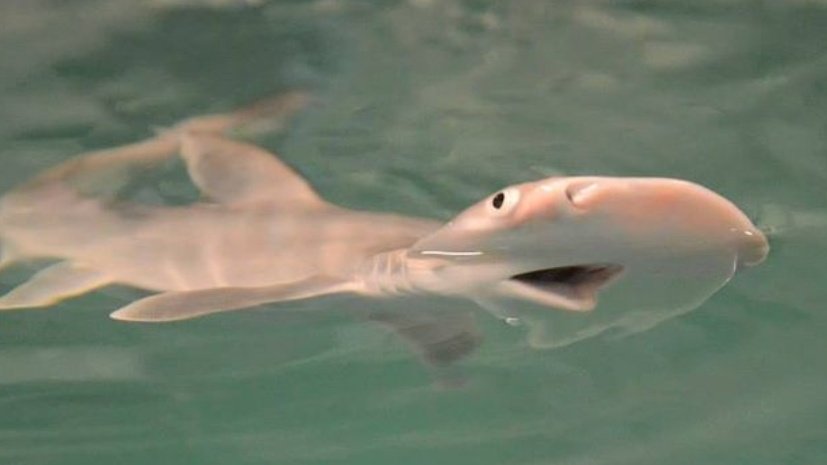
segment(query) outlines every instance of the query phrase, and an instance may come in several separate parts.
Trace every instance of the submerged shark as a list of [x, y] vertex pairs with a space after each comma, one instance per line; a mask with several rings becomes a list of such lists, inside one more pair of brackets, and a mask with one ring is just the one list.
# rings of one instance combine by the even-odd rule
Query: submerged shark
[[[598, 299], [615, 292], [615, 303], [633, 308], [639, 320], [659, 308], [684, 309], [694, 308], [725, 284], [741, 266], [761, 263], [769, 252], [766, 238], [734, 204], [710, 190], [686, 181], [662, 178], [553, 177], [511, 186], [493, 193], [445, 224], [428, 219], [345, 209], [325, 201], [295, 171], [261, 148], [225, 137], [223, 133], [258, 119], [262, 112], [288, 114], [303, 106], [301, 94], [280, 99], [269, 108], [191, 119], [144, 142], [79, 156], [42, 174], [0, 198], [1, 268], [14, 262], [41, 259], [56, 261], [0, 298], [0, 309], [44, 307], [114, 283], [156, 292], [113, 312], [110, 317], [122, 321], [168, 322], [271, 303], [344, 293], [375, 297], [427, 294], [469, 297], [508, 322], [535, 322], [537, 313], [520, 314], [510, 309], [517, 304], [596, 316]], [[451, 318], [375, 312], [371, 318], [396, 330], [433, 362], [449, 362], [470, 351], [480, 341], [470, 317]], [[119, 195], [141, 172], [179, 156], [204, 200], [183, 206], [153, 205], [125, 200]], [[614, 316], [611, 324], [602, 324], [597, 332], [630, 323]], [[596, 331], [587, 327], [575, 330], [575, 340]], [[538, 325], [532, 332], [538, 342], [548, 330]]]

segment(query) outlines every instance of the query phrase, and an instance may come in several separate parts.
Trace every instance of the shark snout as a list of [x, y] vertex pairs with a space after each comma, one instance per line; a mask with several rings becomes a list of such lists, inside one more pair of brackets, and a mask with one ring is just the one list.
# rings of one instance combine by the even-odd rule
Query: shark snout
[[759, 264], [765, 260], [769, 252], [769, 245], [765, 235], [761, 231], [756, 228], [750, 228], [742, 231], [735, 231], [739, 235], [738, 260], [739, 264], [750, 266]]

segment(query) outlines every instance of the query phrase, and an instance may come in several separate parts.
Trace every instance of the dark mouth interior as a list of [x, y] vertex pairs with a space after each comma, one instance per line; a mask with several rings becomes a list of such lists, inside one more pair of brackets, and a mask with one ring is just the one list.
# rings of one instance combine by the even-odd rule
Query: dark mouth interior
[[514, 280], [537, 287], [545, 287], [562, 285], [573, 288], [591, 287], [596, 288], [603, 286], [622, 271], [622, 266], [611, 264], [587, 264], [543, 269], [520, 274], [510, 277]]

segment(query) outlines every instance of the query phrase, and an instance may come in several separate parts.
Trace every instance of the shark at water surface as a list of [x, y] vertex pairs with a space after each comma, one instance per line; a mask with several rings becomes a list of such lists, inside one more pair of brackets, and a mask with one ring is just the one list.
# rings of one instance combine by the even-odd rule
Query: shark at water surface
[[[117, 320], [155, 322], [180, 320], [265, 304], [342, 293], [376, 297], [428, 294], [468, 297], [510, 322], [538, 322], [537, 312], [521, 314], [511, 309], [525, 303], [540, 311], [563, 310], [576, 327], [562, 336], [557, 330], [571, 324], [558, 318], [551, 328], [531, 324], [531, 338], [535, 345], [560, 346], [613, 327], [642, 328], [652, 326], [672, 313], [693, 309], [724, 285], [741, 266], [761, 263], [769, 252], [766, 238], [734, 204], [704, 187], [682, 180], [659, 178], [554, 177], [508, 187], [490, 195], [443, 225], [433, 220], [340, 208], [322, 199], [297, 173], [261, 148], [226, 138], [220, 134], [261, 117], [260, 112], [289, 113], [302, 106], [302, 95], [287, 95], [267, 108], [192, 119], [145, 142], [79, 156], [46, 172], [0, 198], [1, 267], [20, 261], [43, 259], [56, 261], [0, 298], [0, 309], [48, 307], [68, 298], [113, 284], [129, 285], [157, 293], [124, 306], [110, 315]], [[470, 319], [445, 320], [377, 312], [371, 318], [393, 328], [435, 362], [450, 361], [470, 350], [479, 341]], [[149, 205], [122, 199], [120, 194], [140, 173], [178, 155], [184, 162], [191, 179], [204, 196], [202, 201], [182, 206]]]

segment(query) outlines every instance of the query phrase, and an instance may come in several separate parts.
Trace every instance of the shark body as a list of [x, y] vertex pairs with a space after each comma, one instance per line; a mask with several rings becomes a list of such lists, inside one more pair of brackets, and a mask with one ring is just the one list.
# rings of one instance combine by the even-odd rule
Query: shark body
[[[429, 219], [344, 209], [325, 201], [296, 172], [260, 148], [218, 135], [258, 115], [248, 111], [191, 120], [148, 141], [79, 157], [44, 173], [0, 198], [1, 267], [22, 260], [43, 259], [58, 260], [0, 298], [0, 309], [48, 307], [65, 299], [112, 284], [125, 284], [157, 293], [115, 310], [112, 318], [129, 321], [173, 321], [264, 304], [338, 293], [351, 293], [374, 297], [425, 294], [470, 297], [509, 322], [518, 318], [508, 310], [510, 301], [527, 302], [540, 308], [590, 313], [603, 291], [626, 290], [618, 299], [642, 311], [658, 307], [695, 307], [726, 283], [739, 267], [763, 262], [769, 249], [765, 237], [734, 204], [704, 187], [682, 180], [657, 178], [555, 177], [504, 188], [469, 208], [445, 225]], [[376, 312], [372, 318], [387, 325], [420, 348], [431, 361], [452, 361], [478, 343], [471, 321], [463, 317], [452, 321]], [[136, 174], [179, 155], [205, 200], [186, 206], [157, 206], [122, 201], [117, 194]], [[651, 291], [671, 285], [669, 293]]]

